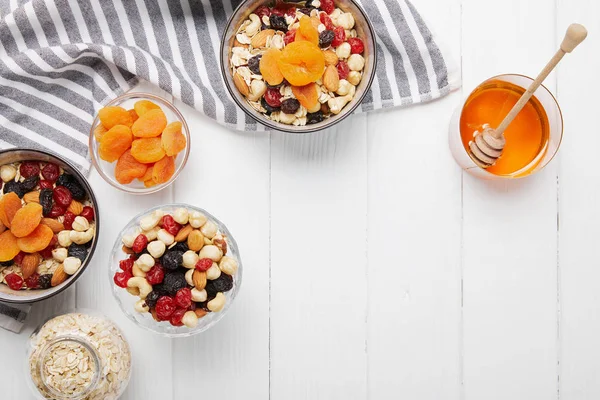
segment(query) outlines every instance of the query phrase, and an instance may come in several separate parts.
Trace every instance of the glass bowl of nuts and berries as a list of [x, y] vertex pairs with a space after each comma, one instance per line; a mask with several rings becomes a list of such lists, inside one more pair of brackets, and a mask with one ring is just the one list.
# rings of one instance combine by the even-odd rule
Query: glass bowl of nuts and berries
[[190, 135], [188, 126], [182, 114], [172, 103], [156, 95], [145, 93], [126, 93], [114, 99], [99, 111], [92, 125], [89, 140], [90, 153], [95, 167], [104, 180], [116, 188], [132, 194], [150, 194], [165, 188], [175, 181], [187, 162], [190, 150]]
[[169, 337], [186, 337], [202, 332], [214, 325], [222, 318], [236, 297], [242, 280], [242, 265], [237, 244], [225, 225], [205, 210], [186, 204], [171, 204], [154, 207], [140, 214], [130, 221], [116, 239], [109, 261], [109, 276], [114, 295], [124, 313], [134, 322], [144, 328]]
[[0, 151], [0, 300], [15, 303], [30, 303], [46, 299], [62, 291], [74, 283], [89, 264], [96, 246], [99, 229], [97, 201], [89, 184], [83, 175], [67, 161], [57, 155], [44, 151], [29, 149], [9, 149]]
[[374, 30], [371, 23], [359, 4], [353, 0], [306, 0], [298, 1], [270, 0], [243, 0], [230, 19], [221, 43], [221, 67], [225, 82], [233, 99], [246, 113], [264, 125], [277, 130], [295, 133], [313, 132], [330, 127], [348, 116], [361, 104], [375, 76], [376, 64], [376, 43]]

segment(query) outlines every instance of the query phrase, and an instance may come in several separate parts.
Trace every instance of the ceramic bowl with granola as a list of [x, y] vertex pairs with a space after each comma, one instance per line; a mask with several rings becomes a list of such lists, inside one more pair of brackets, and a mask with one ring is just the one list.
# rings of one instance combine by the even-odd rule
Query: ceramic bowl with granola
[[69, 163], [58, 156], [44, 151], [19, 149], [0, 150], [0, 301], [16, 303], [30, 303], [48, 298], [67, 288], [80, 276], [94, 253], [99, 228], [97, 203], [91, 188], [81, 173]]
[[257, 0], [248, 0], [241, 3], [230, 20], [223, 38], [221, 50], [221, 66], [225, 81], [233, 98], [242, 109], [259, 122], [274, 129], [296, 133], [312, 132], [332, 126], [353, 112], [361, 103], [372, 82], [376, 67], [376, 45], [373, 28], [361, 7], [354, 0], [309, 0], [290, 2], [278, 0], [268, 2]]

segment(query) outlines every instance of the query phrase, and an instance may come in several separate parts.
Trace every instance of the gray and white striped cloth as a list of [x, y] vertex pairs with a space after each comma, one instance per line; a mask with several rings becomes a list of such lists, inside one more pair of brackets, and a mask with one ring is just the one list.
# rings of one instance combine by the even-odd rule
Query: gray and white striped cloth
[[[87, 172], [90, 166], [87, 143], [90, 124], [96, 111], [108, 100], [135, 86], [139, 77], [152, 82], [220, 123], [241, 130], [263, 130], [236, 106], [225, 88], [218, 64], [219, 38], [230, 14], [241, 0], [0, 0], [0, 148], [19, 146], [48, 149], [67, 157]], [[412, 4], [405, 0], [361, 0], [375, 27], [379, 45], [377, 77], [359, 112], [435, 100], [459, 86], [459, 74], [455, 64], [449, 60]]]

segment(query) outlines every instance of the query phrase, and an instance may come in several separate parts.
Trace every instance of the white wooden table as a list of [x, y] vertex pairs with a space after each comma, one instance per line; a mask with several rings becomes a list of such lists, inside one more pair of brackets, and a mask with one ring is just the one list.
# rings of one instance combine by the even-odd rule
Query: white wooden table
[[[31, 330], [47, 315], [75, 307], [99, 309], [120, 324], [132, 346], [135, 366], [125, 399], [164, 400], [207, 399], [297, 400], [362, 399], [572, 400], [600, 398], [600, 304], [598, 251], [600, 240], [600, 174], [594, 166], [600, 144], [597, 119], [600, 84], [600, 2], [593, 0], [414, 0], [416, 6], [462, 64], [464, 91], [427, 105], [354, 116], [329, 131], [303, 136], [264, 132], [246, 133], [228, 131], [178, 102], [193, 130], [192, 156], [181, 177], [170, 190], [140, 198], [117, 192], [94, 173], [91, 179], [101, 205], [103, 231], [93, 264], [73, 289], [37, 307], [21, 335], [0, 331], [0, 399], [30, 399], [23, 375], [24, 344]], [[176, 200], [204, 207], [227, 224], [239, 243], [245, 269], [241, 293], [226, 318], [208, 332], [189, 339], [170, 340], [139, 329], [122, 314], [109, 291], [106, 258], [118, 232], [131, 217], [147, 207]], [[460, 99], [479, 82], [498, 73], [517, 72], [534, 76], [555, 50], [568, 24], [576, 20], [589, 26], [590, 39], [546, 82], [563, 107], [566, 131], [559, 157], [538, 175], [522, 180], [494, 183], [474, 179], [457, 168], [447, 148], [447, 124]], [[432, 149], [427, 159], [418, 153], [419, 147]]]

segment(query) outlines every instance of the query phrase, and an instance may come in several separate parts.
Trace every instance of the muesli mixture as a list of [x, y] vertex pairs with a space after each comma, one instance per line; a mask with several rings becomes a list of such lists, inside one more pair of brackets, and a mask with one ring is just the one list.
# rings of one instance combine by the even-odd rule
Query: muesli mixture
[[320, 122], [334, 114], [339, 114], [355, 95], [357, 86], [361, 81], [365, 64], [363, 40], [357, 36], [354, 16], [336, 7], [333, 0], [310, 0], [291, 3], [277, 1], [275, 5], [258, 7], [238, 28], [231, 54], [230, 65], [236, 87], [254, 109], [274, 121], [289, 125], [301, 126]]
[[29, 369], [33, 383], [45, 398], [56, 398], [56, 393], [68, 398], [82, 398], [86, 400], [101, 400], [117, 399], [130, 379], [131, 357], [129, 346], [118, 328], [110, 321], [102, 317], [80, 313], [71, 313], [56, 317], [46, 322], [38, 332], [32, 336], [30, 344]]
[[175, 326], [196, 327], [200, 318], [211, 312], [220, 312], [225, 306], [227, 300], [225, 293], [233, 289], [235, 276], [238, 270], [238, 260], [232, 256], [228, 256], [228, 240], [226, 235], [221, 232], [217, 224], [198, 211], [192, 211], [185, 208], [178, 208], [171, 214], [157, 209], [141, 219], [139, 228], [135, 232], [122, 237], [123, 246], [122, 251], [130, 256], [119, 263], [120, 270], [113, 277], [114, 283], [140, 299], [133, 305], [136, 311], [142, 313], [151, 313], [155, 321], [166, 321]]
[[78, 271], [88, 255], [95, 233], [95, 211], [86, 191], [74, 175], [69, 174], [56, 164], [36, 161], [26, 161], [0, 166], [0, 282], [7, 285], [13, 290], [30, 289], [46, 289], [61, 284]]

